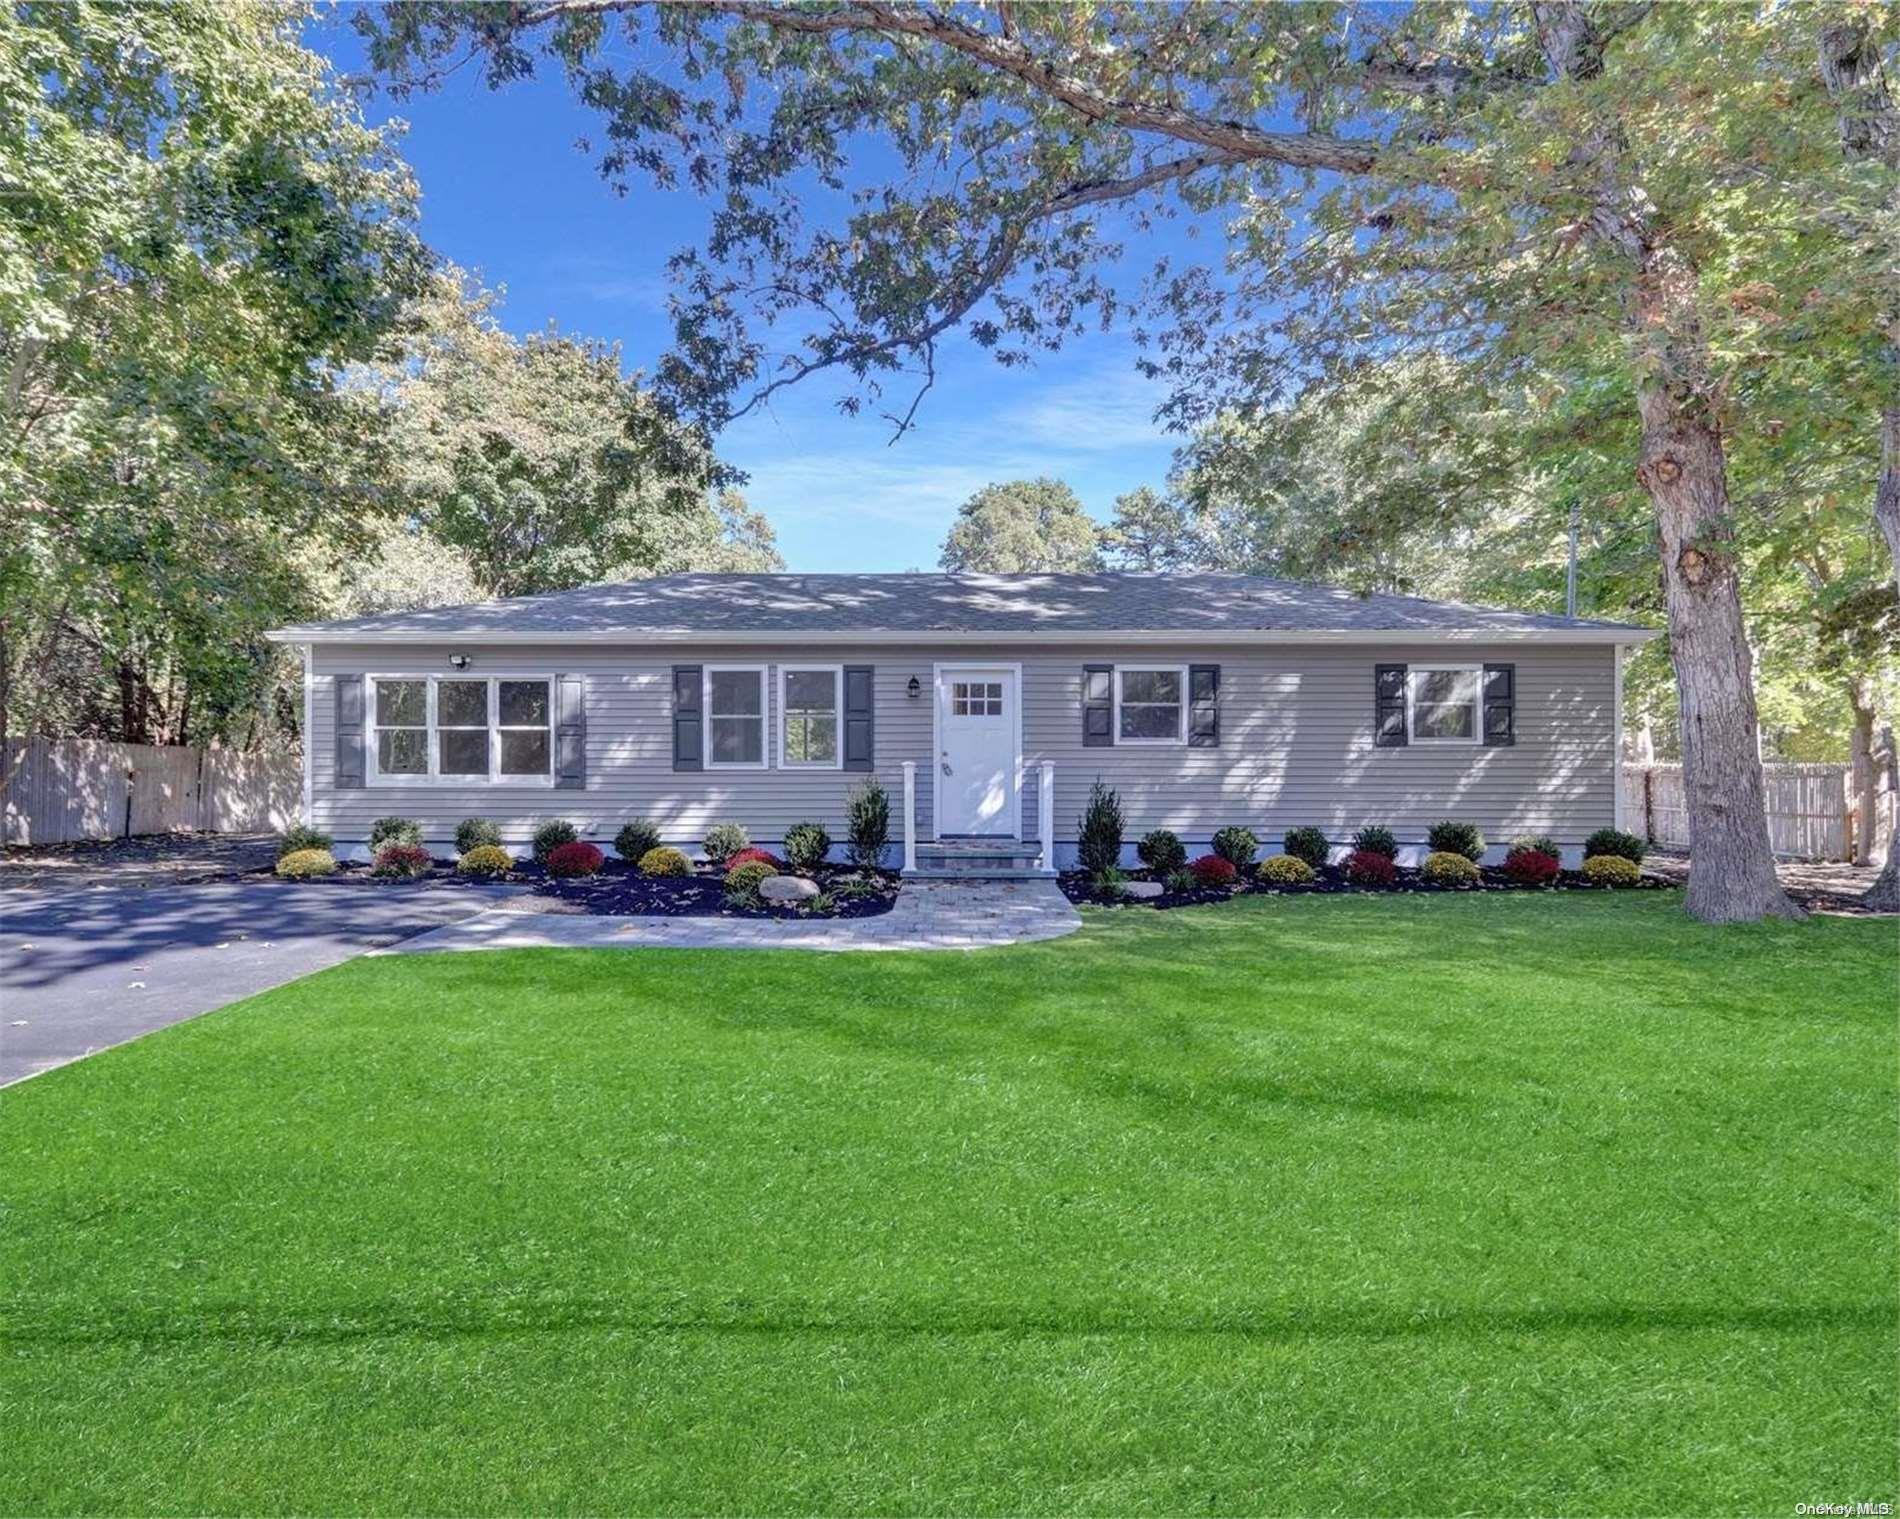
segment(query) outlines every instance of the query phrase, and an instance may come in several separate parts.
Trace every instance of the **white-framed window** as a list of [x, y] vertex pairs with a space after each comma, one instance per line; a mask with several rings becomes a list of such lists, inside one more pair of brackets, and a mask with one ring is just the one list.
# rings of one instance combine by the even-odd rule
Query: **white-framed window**
[[839, 768], [842, 764], [843, 726], [842, 703], [842, 665], [804, 666], [779, 666], [780, 766], [788, 768]]
[[473, 783], [552, 785], [552, 677], [543, 676], [375, 676], [368, 677], [369, 720], [368, 767], [370, 781], [384, 784]]
[[1116, 666], [1114, 688], [1115, 706], [1114, 729], [1118, 744], [1184, 744], [1187, 738], [1188, 694], [1188, 672], [1186, 666]]
[[1407, 718], [1409, 739], [1415, 743], [1443, 743], [1476, 744], [1482, 739], [1482, 670], [1476, 665], [1412, 665], [1407, 672]]
[[959, 717], [999, 717], [1004, 715], [1003, 683], [999, 681], [979, 680], [955, 680], [951, 686], [951, 715]]
[[703, 707], [706, 725], [705, 764], [707, 768], [765, 768], [767, 764], [766, 737], [766, 671], [764, 666], [707, 666], [703, 670]]

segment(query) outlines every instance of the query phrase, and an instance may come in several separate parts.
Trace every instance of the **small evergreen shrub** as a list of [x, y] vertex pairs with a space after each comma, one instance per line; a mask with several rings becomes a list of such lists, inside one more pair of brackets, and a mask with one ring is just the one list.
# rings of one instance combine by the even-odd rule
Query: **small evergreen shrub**
[[763, 881], [778, 873], [769, 863], [754, 859], [738, 864], [727, 871], [724, 880], [725, 893], [729, 900], [747, 903], [759, 902], [759, 887]]
[[1391, 829], [1383, 825], [1369, 825], [1360, 829], [1353, 837], [1353, 848], [1356, 853], [1369, 853], [1382, 856], [1389, 862], [1395, 860], [1398, 849], [1397, 839]]
[[661, 846], [650, 850], [638, 860], [638, 870], [642, 875], [650, 878], [687, 876], [691, 874], [691, 867], [685, 855], [678, 849], [666, 846]]
[[625, 823], [615, 834], [614, 848], [622, 860], [631, 864], [662, 844], [660, 829], [652, 819], [638, 818]]
[[301, 879], [332, 875], [338, 870], [338, 863], [327, 848], [306, 848], [290, 852], [280, 857], [276, 863], [275, 872], [278, 876], [290, 879]]
[[1111, 867], [1094, 875], [1091, 880], [1091, 888], [1097, 896], [1105, 900], [1118, 900], [1125, 895], [1125, 877], [1119, 869]]
[[571, 878], [591, 876], [599, 872], [604, 864], [604, 855], [598, 847], [591, 843], [577, 840], [559, 845], [549, 851], [546, 861], [547, 873], [558, 878]]
[[1287, 853], [1279, 853], [1270, 856], [1259, 865], [1257, 873], [1261, 880], [1273, 885], [1301, 885], [1310, 883], [1317, 877], [1314, 868], [1304, 860]]
[[1192, 893], [1199, 889], [1199, 881], [1192, 871], [1184, 867], [1169, 873], [1164, 884], [1165, 889], [1169, 894], [1180, 895]]
[[875, 778], [870, 778], [852, 792], [847, 801], [847, 854], [851, 864], [861, 870], [875, 870], [881, 867], [884, 854], [889, 844], [891, 819], [889, 793]]
[[1475, 863], [1481, 860], [1487, 847], [1487, 842], [1482, 831], [1474, 824], [1452, 820], [1448, 820], [1433, 825], [1428, 832], [1428, 844], [1430, 852], [1455, 854]]
[[1098, 777], [1092, 784], [1085, 810], [1078, 820], [1078, 862], [1081, 869], [1091, 877], [1119, 867], [1124, 831], [1124, 820], [1118, 794]]
[[1258, 839], [1252, 831], [1244, 826], [1230, 825], [1221, 828], [1214, 833], [1211, 842], [1212, 851], [1235, 866], [1237, 873], [1246, 871], [1253, 863], [1258, 846]]
[[462, 853], [457, 863], [457, 872], [463, 875], [481, 879], [495, 879], [507, 874], [512, 867], [512, 860], [506, 850], [496, 844], [477, 844]]
[[702, 840], [702, 849], [705, 857], [712, 863], [721, 867], [734, 855], [750, 845], [749, 833], [742, 824], [731, 822], [719, 822], [711, 826]]
[[554, 820], [543, 824], [534, 831], [532, 847], [533, 858], [539, 863], [546, 864], [553, 849], [578, 841], [578, 831], [572, 823], [564, 820]]
[[1554, 837], [1547, 834], [1533, 834], [1514, 837], [1510, 842], [1509, 850], [1514, 851], [1527, 849], [1546, 854], [1554, 858], [1561, 858], [1560, 847]]
[[1239, 873], [1233, 862], [1219, 855], [1210, 854], [1196, 858], [1188, 867], [1198, 886], [1204, 888], [1226, 888], [1235, 885]]
[[1583, 850], [1586, 861], [1591, 857], [1604, 856], [1620, 857], [1640, 866], [1648, 849], [1645, 841], [1632, 834], [1613, 828], [1603, 828], [1593, 833], [1586, 839]]
[[1548, 885], [1556, 879], [1562, 867], [1557, 856], [1530, 849], [1513, 849], [1507, 856], [1503, 866], [1506, 876], [1520, 885], [1539, 887]]
[[1454, 850], [1436, 850], [1426, 856], [1421, 866], [1421, 875], [1427, 880], [1437, 885], [1462, 887], [1475, 885], [1481, 880], [1481, 873], [1476, 862], [1463, 852]]
[[479, 818], [467, 818], [457, 825], [454, 836], [458, 855], [465, 855], [479, 846], [499, 846], [502, 841], [499, 827], [495, 823]]
[[1187, 852], [1180, 838], [1171, 830], [1158, 829], [1150, 832], [1136, 844], [1137, 855], [1143, 865], [1159, 875], [1166, 875], [1183, 868], [1187, 862]]
[[420, 823], [412, 819], [396, 816], [387, 816], [376, 819], [370, 826], [367, 843], [373, 856], [384, 846], [390, 844], [417, 846], [422, 844], [422, 829]]
[[773, 873], [783, 872], [786, 863], [765, 849], [754, 847], [745, 847], [728, 856], [724, 863], [728, 872], [735, 867], [752, 863], [762, 863], [770, 867]]
[[786, 829], [783, 843], [786, 859], [793, 868], [807, 872], [815, 870], [826, 862], [831, 844], [830, 836], [822, 826], [814, 822], [799, 822]]
[[328, 852], [332, 850], [334, 841], [330, 835], [315, 828], [299, 824], [288, 828], [280, 835], [277, 852], [279, 860], [291, 853], [313, 851]]
[[1360, 886], [1390, 886], [1396, 882], [1396, 868], [1392, 856], [1377, 850], [1360, 848], [1354, 850], [1345, 860], [1345, 871], [1349, 881]]
[[1594, 885], [1605, 887], [1631, 887], [1637, 885], [1641, 876], [1640, 865], [1621, 855], [1605, 853], [1589, 857], [1583, 862], [1583, 875]]
[[1316, 871], [1326, 865], [1329, 849], [1329, 842], [1321, 829], [1309, 825], [1288, 829], [1283, 840], [1283, 850], [1286, 855], [1303, 862]]
[[416, 879], [428, 873], [431, 863], [431, 857], [427, 849], [419, 845], [403, 843], [388, 843], [375, 852], [371, 872], [373, 876], [389, 879]]

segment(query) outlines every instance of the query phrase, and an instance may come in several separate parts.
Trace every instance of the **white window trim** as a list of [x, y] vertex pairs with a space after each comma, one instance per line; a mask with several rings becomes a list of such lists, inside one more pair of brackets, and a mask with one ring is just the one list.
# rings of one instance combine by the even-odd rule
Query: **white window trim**
[[[769, 666], [753, 664], [708, 664], [702, 667], [701, 713], [702, 717], [702, 767], [707, 770], [764, 770], [770, 768], [770, 728], [771, 724]], [[715, 673], [749, 673], [757, 677], [761, 709], [757, 719], [760, 724], [760, 761], [714, 761], [713, 724], [715, 715], [711, 706], [712, 678]], [[724, 714], [725, 719], [750, 718], [747, 714]]]
[[[551, 789], [558, 748], [554, 675], [531, 672], [506, 673], [493, 675], [385, 672], [365, 675], [365, 784], [386, 787], [411, 786], [433, 787], [462, 785], [489, 788]], [[442, 680], [487, 682], [488, 775], [440, 774], [440, 759], [437, 684]], [[531, 681], [544, 683], [548, 689], [548, 768], [545, 774], [500, 774], [499, 683], [503, 681]], [[377, 720], [377, 687], [380, 682], [418, 681], [425, 682], [425, 730], [428, 771], [424, 774], [386, 774], [380, 771], [378, 733], [384, 727], [399, 728], [416, 726], [408, 724], [381, 725]], [[508, 725], [511, 732], [525, 725]]]
[[[1112, 683], [1112, 737], [1115, 746], [1183, 746], [1187, 743], [1190, 697], [1189, 666], [1151, 663], [1121, 664], [1114, 665]], [[1121, 727], [1123, 676], [1129, 673], [1173, 673], [1178, 677], [1180, 697], [1177, 731], [1175, 737], [1124, 737]], [[1162, 705], [1157, 703], [1134, 703], [1139, 706]]]
[[[778, 763], [780, 768], [795, 770], [840, 770], [843, 764], [844, 729], [842, 664], [799, 664], [777, 666], [777, 726], [779, 734]], [[833, 680], [834, 761], [795, 760], [789, 757], [787, 750], [789, 715], [787, 700], [788, 675], [828, 672]]]
[[[1476, 746], [1482, 744], [1484, 733], [1484, 686], [1482, 665], [1466, 664], [1425, 664], [1408, 666], [1406, 680], [1406, 727], [1408, 743], [1415, 744], [1461, 746]], [[1434, 673], [1450, 673], [1470, 675], [1475, 683], [1473, 734], [1469, 737], [1421, 735], [1416, 730], [1415, 692], [1418, 676]]]

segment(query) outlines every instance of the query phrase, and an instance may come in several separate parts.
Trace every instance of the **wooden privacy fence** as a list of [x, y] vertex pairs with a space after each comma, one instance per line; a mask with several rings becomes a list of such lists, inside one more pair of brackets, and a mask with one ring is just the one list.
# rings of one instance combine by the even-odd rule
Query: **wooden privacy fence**
[[11, 845], [93, 840], [185, 830], [263, 832], [279, 830], [297, 819], [301, 804], [301, 760], [294, 754], [250, 754], [219, 748], [137, 745], [91, 740], [28, 739], [9, 740], [5, 763], [12, 779], [4, 795], [4, 843]]
[[[1851, 860], [1858, 826], [1858, 801], [1848, 766], [1837, 764], [1767, 764], [1763, 765], [1771, 846], [1778, 856], [1807, 860]], [[1666, 847], [1686, 848], [1689, 841], [1686, 797], [1680, 764], [1624, 765], [1622, 775], [1625, 826]], [[1897, 794], [1886, 786], [1884, 773], [1876, 801], [1873, 858], [1880, 860], [1893, 837]]]

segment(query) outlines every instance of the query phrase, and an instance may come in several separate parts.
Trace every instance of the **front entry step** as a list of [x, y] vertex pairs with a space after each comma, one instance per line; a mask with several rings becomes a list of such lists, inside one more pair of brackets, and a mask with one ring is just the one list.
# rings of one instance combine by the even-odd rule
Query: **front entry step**
[[916, 847], [917, 869], [911, 874], [918, 879], [1004, 880], [1045, 878], [1055, 873], [1037, 868], [1042, 849], [1036, 842], [1002, 838], [958, 838], [919, 843]]

